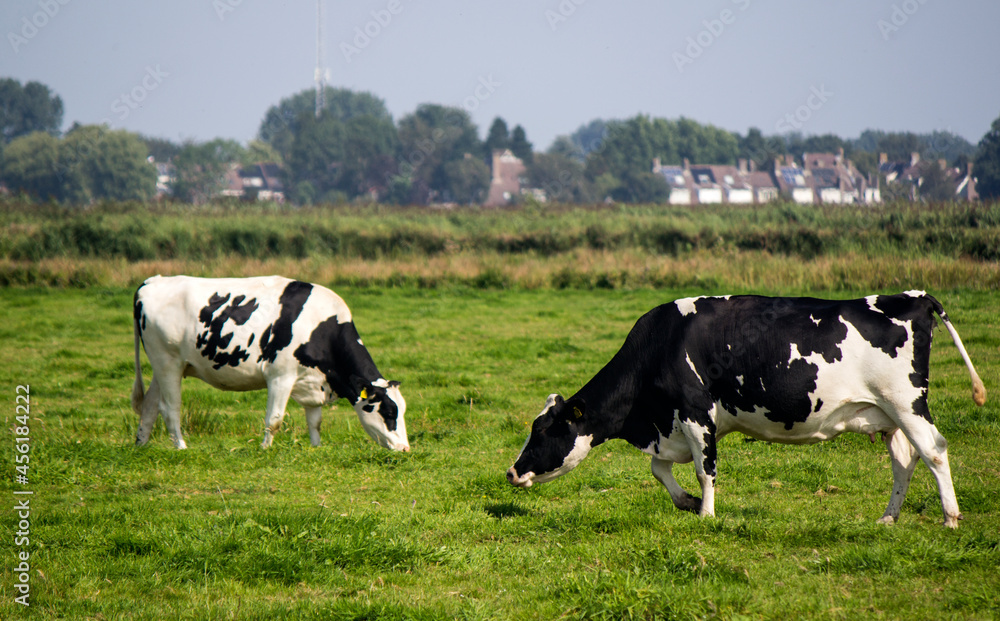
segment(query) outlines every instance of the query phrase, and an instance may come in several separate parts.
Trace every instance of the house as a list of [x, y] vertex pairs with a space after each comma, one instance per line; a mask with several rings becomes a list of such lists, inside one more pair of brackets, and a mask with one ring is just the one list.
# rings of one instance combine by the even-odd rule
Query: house
[[900, 186], [906, 188], [906, 195], [912, 200], [918, 200], [929, 166], [938, 165], [943, 172], [946, 182], [954, 186], [954, 200], [967, 201], [977, 201], [979, 197], [975, 187], [976, 182], [972, 174], [972, 162], [968, 163], [964, 171], [957, 167], [948, 167], [946, 160], [940, 159], [935, 162], [923, 160], [918, 152], [912, 152], [909, 161], [889, 161], [886, 153], [880, 153], [879, 160], [879, 175], [884, 178], [887, 185]]
[[663, 165], [658, 158], [654, 158], [653, 172], [662, 175], [670, 189], [669, 203], [677, 205], [708, 204], [728, 203], [733, 204], [743, 204], [764, 203], [778, 198], [778, 188], [769, 173], [755, 170], [752, 162], [748, 164], [747, 160], [740, 160], [738, 166], [724, 165], [692, 165], [686, 158], [681, 165]]
[[512, 153], [510, 149], [497, 149], [492, 152], [491, 179], [487, 197], [483, 205], [491, 207], [508, 205], [522, 193], [526, 168], [522, 160]]
[[284, 202], [284, 187], [280, 177], [281, 173], [280, 167], [274, 163], [262, 163], [245, 166], [235, 163], [230, 165], [224, 177], [223, 187], [218, 194], [225, 197], [242, 198], [280, 202]]
[[821, 204], [865, 203], [880, 202], [880, 195], [877, 188], [870, 188], [868, 181], [857, 169], [851, 161], [844, 158], [844, 152], [841, 147], [837, 154], [825, 153], [804, 153], [803, 160], [805, 169], [811, 178], [814, 194]]
[[151, 154], [146, 160], [155, 166], [157, 172], [156, 191], [157, 198], [163, 197], [172, 193], [172, 185], [176, 180], [175, 168], [171, 162], [157, 162]]

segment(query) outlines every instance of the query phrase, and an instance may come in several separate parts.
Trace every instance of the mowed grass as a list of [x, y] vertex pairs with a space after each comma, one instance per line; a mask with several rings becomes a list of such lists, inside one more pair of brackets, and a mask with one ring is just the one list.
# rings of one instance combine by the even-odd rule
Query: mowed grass
[[[973, 406], [968, 375], [946, 332], [938, 330], [931, 368], [931, 411], [946, 438], [963, 521], [958, 531], [944, 529], [936, 486], [927, 468], [919, 465], [898, 525], [876, 526], [888, 500], [892, 475], [884, 446], [852, 434], [809, 448], [752, 442], [735, 433], [721, 443], [715, 519], [679, 512], [649, 472], [648, 458], [620, 440], [600, 446], [570, 475], [526, 490], [513, 489], [503, 478], [549, 392], [571, 395], [615, 353], [637, 317], [657, 304], [702, 290], [609, 290], [339, 289], [382, 373], [403, 383], [412, 453], [382, 451], [365, 435], [346, 401], [324, 412], [322, 447], [311, 448], [301, 408], [293, 403], [272, 449], [260, 450], [266, 393], [223, 393], [186, 379], [183, 412], [188, 451], [175, 451], [160, 422], [148, 447], [133, 448], [136, 419], [128, 403], [133, 379], [132, 289], [4, 289], [0, 298], [0, 336], [7, 436], [0, 489], [12, 507], [14, 489], [31, 489], [31, 608], [14, 604], [16, 514], [3, 510], [1, 618], [146, 619], [701, 619], [980, 619], [1000, 616], [1000, 381], [1000, 293], [951, 291], [939, 294], [991, 394], [985, 408]], [[14, 386], [31, 385], [30, 484], [14, 484]], [[675, 468], [682, 486], [697, 491], [692, 468]], [[822, 291], [780, 292], [823, 296]]]

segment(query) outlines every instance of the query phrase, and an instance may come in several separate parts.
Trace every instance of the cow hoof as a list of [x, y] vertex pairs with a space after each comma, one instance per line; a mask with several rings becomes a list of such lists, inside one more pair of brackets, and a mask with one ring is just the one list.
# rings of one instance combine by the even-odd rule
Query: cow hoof
[[884, 516], [877, 521], [878, 524], [882, 524], [891, 525], [895, 523], [896, 519], [891, 516]]
[[703, 499], [687, 494], [685, 498], [680, 503], [675, 503], [678, 509], [679, 509], [697, 514], [701, 514], [702, 500]]

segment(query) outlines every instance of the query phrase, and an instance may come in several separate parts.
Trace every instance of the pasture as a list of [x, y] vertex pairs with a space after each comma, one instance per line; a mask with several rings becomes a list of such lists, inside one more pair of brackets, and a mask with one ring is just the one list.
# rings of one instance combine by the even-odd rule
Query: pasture
[[[31, 608], [14, 604], [14, 512], [3, 511], [1, 618], [296, 619], [980, 619], [1000, 616], [1000, 293], [982, 280], [979, 288], [935, 290], [959, 332], [990, 394], [983, 409], [972, 404], [968, 375], [952, 342], [940, 328], [932, 356], [930, 408], [946, 439], [963, 522], [957, 532], [944, 529], [936, 486], [926, 467], [919, 464], [897, 526], [879, 526], [893, 480], [885, 447], [853, 434], [807, 448], [746, 441], [737, 433], [721, 441], [715, 519], [679, 512], [649, 472], [649, 459], [620, 440], [606, 443], [566, 477], [524, 490], [508, 486], [504, 477], [548, 393], [572, 394], [612, 356], [637, 318], [656, 304], [689, 294], [749, 292], [851, 297], [873, 290], [808, 288], [808, 277], [790, 284], [731, 281], [641, 288], [512, 286], [506, 263], [480, 288], [457, 282], [431, 287], [408, 281], [397, 287], [335, 286], [352, 309], [358, 329], [384, 376], [402, 381], [412, 453], [389, 453], [366, 437], [346, 401], [324, 412], [321, 448], [310, 448], [302, 410], [293, 403], [271, 450], [260, 450], [265, 393], [222, 393], [191, 379], [184, 383], [183, 427], [190, 449], [176, 452], [159, 422], [148, 447], [133, 448], [137, 420], [128, 403], [133, 379], [131, 301], [137, 264], [123, 265], [126, 283], [116, 282], [114, 261], [82, 288], [4, 288], [0, 304], [5, 423], [14, 429], [15, 385], [31, 385], [30, 483], [16, 486], [12, 433], [2, 454], [4, 506], [13, 505], [13, 489], [31, 489]], [[927, 286], [896, 269], [882, 292]], [[674, 470], [689, 492], [697, 488], [690, 464]], [[997, 277], [995, 263], [969, 267]]]

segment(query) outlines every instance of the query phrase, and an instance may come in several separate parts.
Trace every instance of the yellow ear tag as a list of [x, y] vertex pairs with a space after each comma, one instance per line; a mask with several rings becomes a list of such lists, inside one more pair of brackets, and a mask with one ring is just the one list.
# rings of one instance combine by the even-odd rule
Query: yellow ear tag
[[579, 419], [583, 416], [582, 412], [578, 407], [574, 407], [573, 414], [574, 412], [574, 418]]
[[363, 388], [359, 396], [361, 400], [362, 399], [367, 399], [368, 397], [367, 390]]

